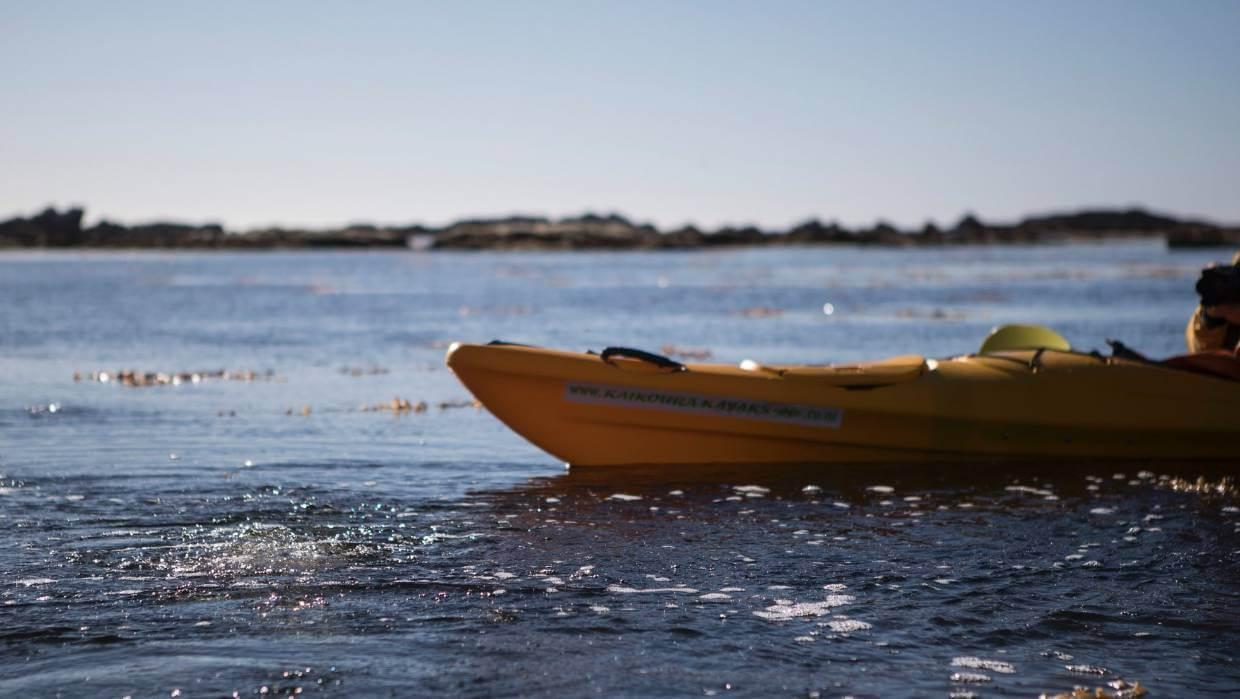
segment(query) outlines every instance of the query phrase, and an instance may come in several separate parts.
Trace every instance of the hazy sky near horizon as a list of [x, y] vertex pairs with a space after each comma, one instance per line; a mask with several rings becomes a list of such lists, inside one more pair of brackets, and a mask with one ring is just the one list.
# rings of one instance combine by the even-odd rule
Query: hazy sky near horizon
[[526, 2], [0, 2], [0, 217], [33, 212], [46, 204], [86, 206], [89, 219], [219, 221], [236, 229], [268, 224], [331, 225], [354, 221], [443, 223], [460, 217], [614, 211], [665, 226], [755, 223], [780, 228], [815, 216], [851, 224], [953, 222], [969, 210], [990, 221], [1079, 207], [1143, 205], [1161, 211], [1240, 223], [1240, 1], [925, 2], [605, 2], [545, 0]]

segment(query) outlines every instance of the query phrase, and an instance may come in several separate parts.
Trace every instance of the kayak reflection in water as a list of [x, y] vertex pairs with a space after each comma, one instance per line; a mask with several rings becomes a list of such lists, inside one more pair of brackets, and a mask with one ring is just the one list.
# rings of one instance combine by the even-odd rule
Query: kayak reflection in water
[[1204, 269], [1196, 288], [1202, 300], [1190, 319], [1186, 331], [1186, 342], [1190, 352], [1201, 352], [1215, 350], [1240, 351], [1240, 251], [1233, 258], [1230, 266], [1211, 266]]

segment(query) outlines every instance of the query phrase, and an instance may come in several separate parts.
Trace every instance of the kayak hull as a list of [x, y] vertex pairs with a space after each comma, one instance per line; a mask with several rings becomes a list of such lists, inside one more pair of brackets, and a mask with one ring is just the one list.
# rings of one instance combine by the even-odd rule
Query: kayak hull
[[445, 361], [474, 396], [505, 424], [540, 448], [573, 466], [958, 462], [1043, 459], [1216, 460], [1232, 457], [1240, 431], [1240, 383], [1140, 363], [1065, 352], [1012, 352], [935, 361], [912, 356], [867, 364], [830, 367], [781, 367], [692, 364], [678, 370], [644, 361], [521, 346], [456, 344]]

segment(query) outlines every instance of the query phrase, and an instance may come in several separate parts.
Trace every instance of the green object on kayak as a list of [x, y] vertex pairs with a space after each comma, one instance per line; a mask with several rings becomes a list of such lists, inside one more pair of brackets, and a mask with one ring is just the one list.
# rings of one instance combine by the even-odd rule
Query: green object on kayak
[[1035, 325], [1009, 324], [995, 327], [984, 340], [979, 350], [979, 354], [989, 354], [997, 352], [1045, 349], [1071, 351], [1071, 344], [1057, 332], [1047, 327]]

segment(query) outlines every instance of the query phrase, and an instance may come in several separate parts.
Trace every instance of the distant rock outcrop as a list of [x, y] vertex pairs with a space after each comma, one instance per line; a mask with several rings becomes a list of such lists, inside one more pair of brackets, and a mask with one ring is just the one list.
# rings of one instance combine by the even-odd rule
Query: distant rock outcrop
[[1167, 240], [1168, 246], [1174, 248], [1192, 248], [1219, 247], [1240, 248], [1240, 228], [1232, 228], [1228, 229], [1210, 226], [1199, 226], [1189, 225], [1174, 229], [1168, 233]]
[[589, 214], [555, 220], [538, 216], [464, 220], [439, 229], [420, 225], [382, 226], [360, 223], [334, 229], [317, 230], [272, 228], [230, 233], [218, 224], [198, 225], [162, 222], [128, 226], [105, 221], [83, 229], [83, 210], [75, 207], [62, 212], [49, 208], [33, 216], [0, 222], [0, 247], [181, 248], [213, 249], [336, 248], [378, 247], [457, 250], [679, 249], [740, 246], [845, 244], [891, 246], [1039, 243], [1077, 239], [1094, 240], [1128, 237], [1163, 237], [1171, 247], [1240, 246], [1240, 230], [1197, 220], [1182, 220], [1137, 209], [1087, 211], [1031, 217], [1012, 225], [989, 224], [970, 213], [946, 231], [929, 222], [918, 231], [903, 231], [882, 221], [869, 228], [850, 230], [838, 224], [809, 220], [786, 231], [764, 231], [754, 226], [728, 227], [706, 232], [690, 225], [664, 233], [649, 224], [636, 224], [622, 216]]
[[462, 221], [449, 226], [436, 234], [433, 248], [448, 249], [624, 249], [660, 247], [661, 235], [653, 226], [637, 226], [619, 215], [601, 216], [588, 215], [554, 221], [539, 217], [512, 217], [503, 219]]
[[79, 208], [72, 208], [61, 213], [50, 207], [29, 219], [17, 218], [0, 222], [0, 247], [66, 247], [80, 244], [81, 224], [84, 212]]

